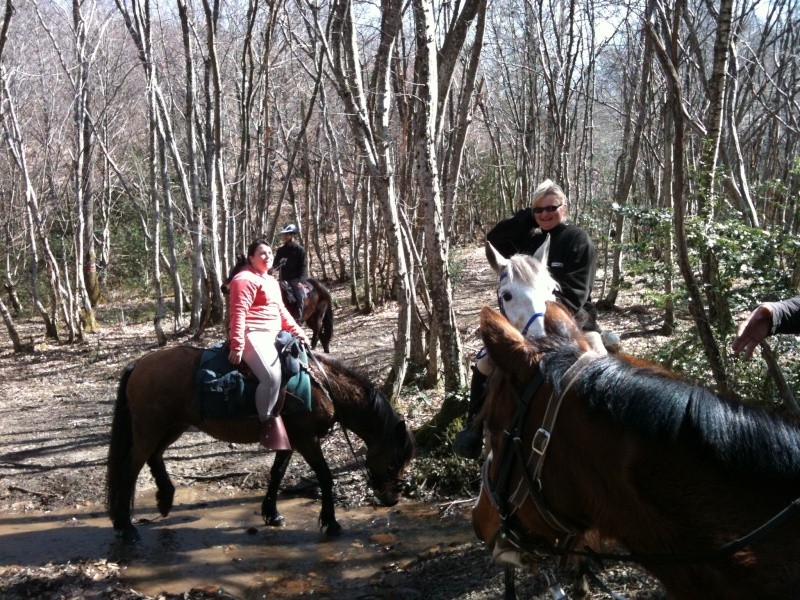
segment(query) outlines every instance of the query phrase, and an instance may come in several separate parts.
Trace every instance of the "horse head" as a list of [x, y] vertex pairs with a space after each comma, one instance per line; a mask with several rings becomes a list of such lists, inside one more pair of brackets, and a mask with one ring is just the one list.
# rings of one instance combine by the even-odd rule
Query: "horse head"
[[513, 325], [526, 336], [544, 336], [544, 317], [547, 301], [555, 301], [554, 290], [558, 289], [558, 285], [549, 272], [547, 265], [550, 242], [549, 235], [533, 256], [517, 254], [506, 260], [487, 240], [485, 247], [487, 259], [499, 278], [497, 293], [500, 310]]
[[385, 506], [395, 506], [406, 488], [405, 473], [408, 466], [415, 454], [416, 449], [414, 435], [405, 421], [400, 418], [389, 430], [388, 438], [368, 447], [365, 462], [368, 477], [368, 483], [374, 492], [379, 502]]
[[483, 307], [480, 326], [484, 345], [494, 366], [483, 414], [489, 454], [483, 466], [481, 494], [471, 516], [476, 535], [490, 545], [497, 560], [534, 567], [542, 555], [580, 554], [586, 544], [597, 557], [597, 543], [611, 541], [626, 548], [628, 554], [611, 553], [604, 556], [639, 562], [661, 580], [669, 597], [707, 598], [709, 589], [719, 598], [796, 598], [800, 585], [800, 549], [797, 534], [800, 518], [795, 514], [789, 523], [780, 520], [797, 505], [800, 492], [800, 433], [795, 419], [786, 419], [762, 409], [725, 400], [708, 389], [683, 381], [659, 367], [621, 355], [611, 357], [592, 352], [570, 315], [553, 302], [547, 305], [544, 337], [527, 340], [495, 310]]
[[[497, 559], [515, 564], [530, 563], [535, 557], [537, 548], [556, 548], [560, 540], [571, 539], [583, 534], [585, 529], [582, 525], [555, 513], [544, 499], [550, 490], [535, 489], [539, 484], [538, 475], [534, 475], [535, 482], [526, 474], [535, 458], [530, 449], [536, 444], [543, 458], [549, 439], [549, 432], [537, 427], [547, 420], [547, 414], [551, 411], [553, 386], [544, 375], [540, 363], [555, 346], [569, 346], [577, 357], [586, 354], [590, 347], [571, 315], [557, 302], [547, 302], [543, 324], [546, 335], [532, 339], [527, 338], [499, 313], [487, 306], [481, 310], [480, 328], [483, 341], [495, 368], [483, 413], [489, 453], [483, 469], [481, 493], [471, 516], [476, 535], [492, 547]], [[525, 543], [512, 540], [519, 530], [524, 532]], [[535, 504], [538, 510], [530, 510], [529, 503]]]

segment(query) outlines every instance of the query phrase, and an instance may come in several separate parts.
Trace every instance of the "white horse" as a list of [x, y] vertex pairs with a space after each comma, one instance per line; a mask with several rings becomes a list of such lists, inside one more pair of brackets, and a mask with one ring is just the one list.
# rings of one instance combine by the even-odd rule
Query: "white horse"
[[[487, 260], [499, 278], [497, 293], [499, 310], [513, 326], [528, 339], [545, 336], [544, 319], [547, 301], [553, 302], [557, 300], [554, 292], [559, 289], [558, 283], [554, 280], [547, 267], [550, 244], [550, 235], [532, 256], [524, 254], [516, 254], [506, 259], [487, 241], [485, 245]], [[608, 354], [598, 332], [583, 332], [593, 350], [602, 355]], [[489, 375], [493, 368], [484, 349], [480, 349], [476, 358], [476, 367], [485, 375]]]

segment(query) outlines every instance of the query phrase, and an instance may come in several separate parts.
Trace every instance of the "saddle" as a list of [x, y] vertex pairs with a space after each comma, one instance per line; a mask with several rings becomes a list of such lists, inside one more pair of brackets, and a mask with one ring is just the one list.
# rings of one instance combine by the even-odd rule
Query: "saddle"
[[[200, 418], [240, 418], [257, 415], [255, 403], [255, 391], [259, 381], [246, 364], [233, 365], [228, 361], [229, 347], [227, 343], [219, 343], [203, 351], [195, 377], [195, 408]], [[276, 341], [282, 365], [282, 391], [285, 391], [285, 398], [281, 412], [282, 416], [312, 411], [312, 405], [310, 376], [307, 368], [308, 358], [296, 338], [287, 332], [281, 332], [280, 337], [284, 334], [282, 346]]]

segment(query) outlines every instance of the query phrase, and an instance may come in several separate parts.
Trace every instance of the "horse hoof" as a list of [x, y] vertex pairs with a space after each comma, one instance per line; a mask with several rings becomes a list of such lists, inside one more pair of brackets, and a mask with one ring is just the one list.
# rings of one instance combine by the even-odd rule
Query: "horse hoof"
[[141, 539], [140, 535], [135, 527], [132, 524], [119, 529], [115, 529], [115, 532], [118, 539], [124, 543], [132, 543], [139, 542]]
[[332, 538], [339, 537], [342, 531], [342, 527], [335, 520], [333, 522], [322, 527], [324, 534], [328, 537]]
[[159, 490], [156, 494], [157, 505], [160, 513], [163, 517], [167, 517], [173, 505], [175, 488], [173, 486], [171, 489]]
[[274, 527], [282, 527], [285, 523], [285, 518], [281, 515], [275, 515], [265, 519], [266, 525]]

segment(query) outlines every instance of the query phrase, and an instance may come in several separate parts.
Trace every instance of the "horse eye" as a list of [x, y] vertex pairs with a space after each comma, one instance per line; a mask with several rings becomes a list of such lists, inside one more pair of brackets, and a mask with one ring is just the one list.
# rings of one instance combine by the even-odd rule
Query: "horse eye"
[[502, 294], [502, 296], [503, 300], [507, 302], [512, 300], [512, 294], [509, 292], [507, 291]]

